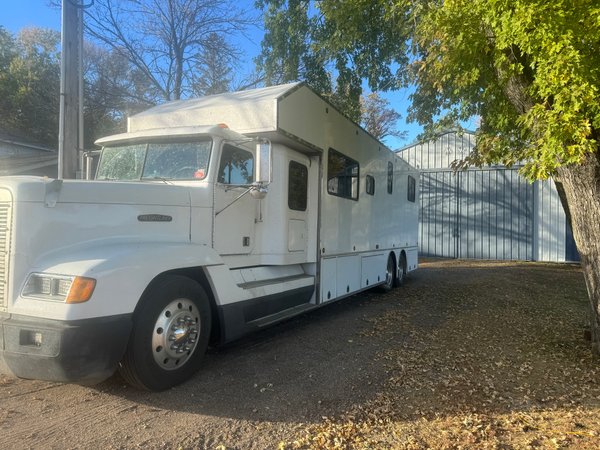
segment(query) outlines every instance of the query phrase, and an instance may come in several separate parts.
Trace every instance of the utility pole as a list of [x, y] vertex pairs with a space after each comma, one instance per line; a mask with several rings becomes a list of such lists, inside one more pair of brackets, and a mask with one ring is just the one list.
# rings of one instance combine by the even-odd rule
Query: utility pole
[[83, 150], [83, 131], [82, 96], [83, 86], [82, 82], [83, 30], [83, 5], [76, 4], [77, 0], [62, 0], [61, 54], [60, 108], [59, 131], [58, 179], [72, 179], [76, 177], [78, 165], [78, 150]]

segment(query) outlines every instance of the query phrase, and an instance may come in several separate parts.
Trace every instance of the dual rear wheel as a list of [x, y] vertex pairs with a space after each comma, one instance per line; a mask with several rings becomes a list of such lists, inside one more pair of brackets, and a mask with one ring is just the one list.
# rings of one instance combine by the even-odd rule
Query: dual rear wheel
[[379, 288], [384, 292], [388, 292], [394, 288], [402, 285], [404, 281], [406, 274], [406, 258], [404, 253], [401, 253], [400, 258], [399, 264], [396, 264], [394, 253], [390, 253], [387, 263], [386, 270], [386, 275], [385, 282]]

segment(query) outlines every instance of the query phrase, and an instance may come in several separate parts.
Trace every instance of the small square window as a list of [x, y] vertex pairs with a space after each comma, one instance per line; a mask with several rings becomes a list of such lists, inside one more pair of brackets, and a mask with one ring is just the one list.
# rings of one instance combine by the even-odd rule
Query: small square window
[[413, 202], [415, 202], [416, 194], [416, 181], [414, 177], [410, 176], [408, 176], [408, 186], [407, 197], [408, 201]]
[[374, 195], [375, 189], [375, 181], [374, 177], [370, 175], [366, 175], [366, 193], [370, 195]]
[[289, 168], [288, 195], [288, 205], [290, 209], [300, 211], [306, 211], [307, 205], [308, 170], [306, 166], [295, 161], [290, 161]]
[[327, 190], [329, 194], [336, 196], [354, 200], [358, 200], [359, 190], [359, 163], [356, 161], [330, 148], [328, 152], [327, 183]]

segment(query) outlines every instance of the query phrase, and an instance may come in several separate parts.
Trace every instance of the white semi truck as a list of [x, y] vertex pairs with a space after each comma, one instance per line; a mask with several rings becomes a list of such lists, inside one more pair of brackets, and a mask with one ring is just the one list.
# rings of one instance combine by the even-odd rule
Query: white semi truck
[[103, 148], [95, 180], [58, 180], [35, 177], [0, 178], [0, 371], [26, 378], [88, 383], [104, 380], [118, 369], [132, 385], [151, 390], [164, 390], [189, 378], [199, 367], [208, 344], [229, 342], [249, 332], [373, 287], [390, 289], [401, 284], [406, 274], [417, 268], [418, 172], [307, 87], [300, 83], [167, 103], [128, 118], [128, 132], [96, 141]]

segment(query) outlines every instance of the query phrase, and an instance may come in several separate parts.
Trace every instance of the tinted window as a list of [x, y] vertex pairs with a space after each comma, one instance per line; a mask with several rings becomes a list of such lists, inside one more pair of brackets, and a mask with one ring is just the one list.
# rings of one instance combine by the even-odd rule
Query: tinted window
[[408, 192], [407, 197], [409, 202], [415, 202], [416, 192], [416, 181], [414, 177], [410, 176], [408, 176]]
[[373, 176], [367, 174], [366, 179], [366, 193], [370, 195], [374, 195], [375, 189], [375, 180]]
[[391, 194], [393, 190], [393, 164], [392, 162], [388, 162], [388, 166], [387, 185], [387, 190], [388, 194]]
[[288, 205], [290, 209], [300, 211], [305, 211], [307, 207], [308, 170], [306, 166], [295, 161], [291, 161], [289, 165]]
[[327, 184], [328, 193], [334, 195], [355, 200], [358, 200], [359, 176], [359, 166], [358, 162], [330, 148], [328, 153]]
[[243, 185], [251, 184], [254, 180], [254, 158], [251, 152], [234, 147], [230, 145], [225, 145], [222, 151], [218, 175], [218, 182], [226, 184]]

